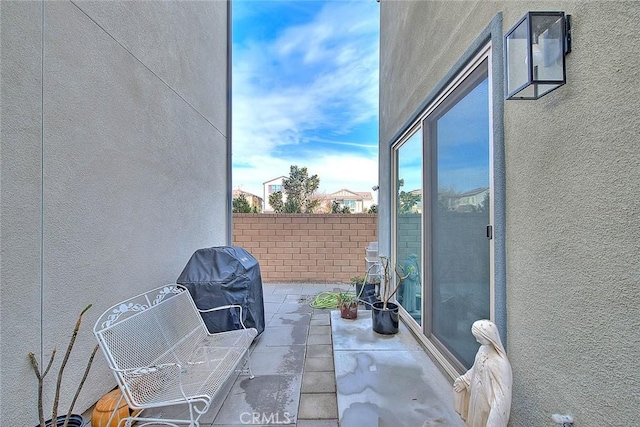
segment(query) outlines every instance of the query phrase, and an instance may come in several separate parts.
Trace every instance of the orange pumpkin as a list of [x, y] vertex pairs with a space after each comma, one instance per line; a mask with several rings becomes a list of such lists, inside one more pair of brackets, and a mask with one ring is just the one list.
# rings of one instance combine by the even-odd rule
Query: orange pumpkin
[[[92, 413], [91, 420], [91, 427], [117, 427], [120, 420], [132, 415], [137, 416], [140, 411], [134, 411], [129, 408], [126, 401], [124, 399], [120, 400], [120, 399], [122, 395], [120, 389], [116, 389], [103, 396], [96, 404]], [[116, 408], [116, 407], [120, 401], [119, 406], [110, 424], [109, 419]]]

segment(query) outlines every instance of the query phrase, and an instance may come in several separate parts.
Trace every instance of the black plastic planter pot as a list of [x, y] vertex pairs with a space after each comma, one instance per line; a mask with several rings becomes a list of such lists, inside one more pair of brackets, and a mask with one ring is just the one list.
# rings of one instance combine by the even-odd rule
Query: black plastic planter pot
[[[85, 423], [84, 419], [81, 415], [73, 414], [69, 418], [68, 427], [84, 427]], [[57, 416], [55, 426], [53, 426], [52, 420], [45, 421], [45, 427], [63, 427], [67, 415]], [[36, 427], [40, 427], [39, 423]]]
[[372, 303], [372, 325], [374, 332], [385, 335], [396, 334], [399, 329], [399, 312], [398, 314], [399, 306], [391, 302], [387, 303], [387, 310], [383, 309], [384, 302], [380, 301]]
[[376, 291], [375, 286], [377, 285], [370, 283], [364, 284], [364, 290], [362, 284], [356, 285], [356, 295], [360, 296], [359, 298], [364, 304], [366, 310], [371, 310], [371, 304], [377, 300]]

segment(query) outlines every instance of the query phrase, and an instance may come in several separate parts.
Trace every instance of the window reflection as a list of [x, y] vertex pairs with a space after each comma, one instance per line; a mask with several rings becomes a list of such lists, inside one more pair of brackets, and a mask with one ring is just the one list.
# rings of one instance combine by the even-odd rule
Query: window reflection
[[430, 141], [435, 153], [432, 166], [432, 191], [438, 196], [432, 198], [431, 216], [432, 264], [432, 333], [467, 368], [472, 365], [479, 344], [469, 332], [473, 321], [490, 317], [490, 244], [486, 236], [486, 226], [490, 223], [489, 206], [489, 137], [488, 82], [486, 76], [480, 75], [473, 84], [453, 95], [447, 110], [435, 115], [428, 123]]
[[399, 268], [406, 277], [403, 281], [398, 293], [397, 298], [402, 306], [419, 324], [422, 320], [422, 281], [421, 277], [422, 249], [422, 211], [423, 207], [422, 172], [423, 167], [422, 144], [422, 132], [418, 131], [403, 143], [397, 151], [396, 202], [396, 261]]

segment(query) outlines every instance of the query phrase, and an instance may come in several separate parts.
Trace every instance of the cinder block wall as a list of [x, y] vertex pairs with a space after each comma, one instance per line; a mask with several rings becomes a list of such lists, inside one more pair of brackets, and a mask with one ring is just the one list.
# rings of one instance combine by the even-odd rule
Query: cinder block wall
[[263, 282], [316, 282], [321, 283], [348, 282], [351, 277], [365, 274], [365, 248], [372, 242], [377, 241], [377, 214], [233, 214], [233, 244], [245, 248], [259, 261]]

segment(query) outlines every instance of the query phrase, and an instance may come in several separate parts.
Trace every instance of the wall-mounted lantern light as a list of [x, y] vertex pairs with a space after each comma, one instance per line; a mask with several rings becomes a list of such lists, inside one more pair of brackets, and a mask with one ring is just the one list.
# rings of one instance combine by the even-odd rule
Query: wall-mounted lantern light
[[570, 16], [562, 12], [528, 12], [505, 36], [505, 85], [506, 99], [537, 99], [566, 83], [565, 62], [565, 55], [571, 51], [571, 39]]

